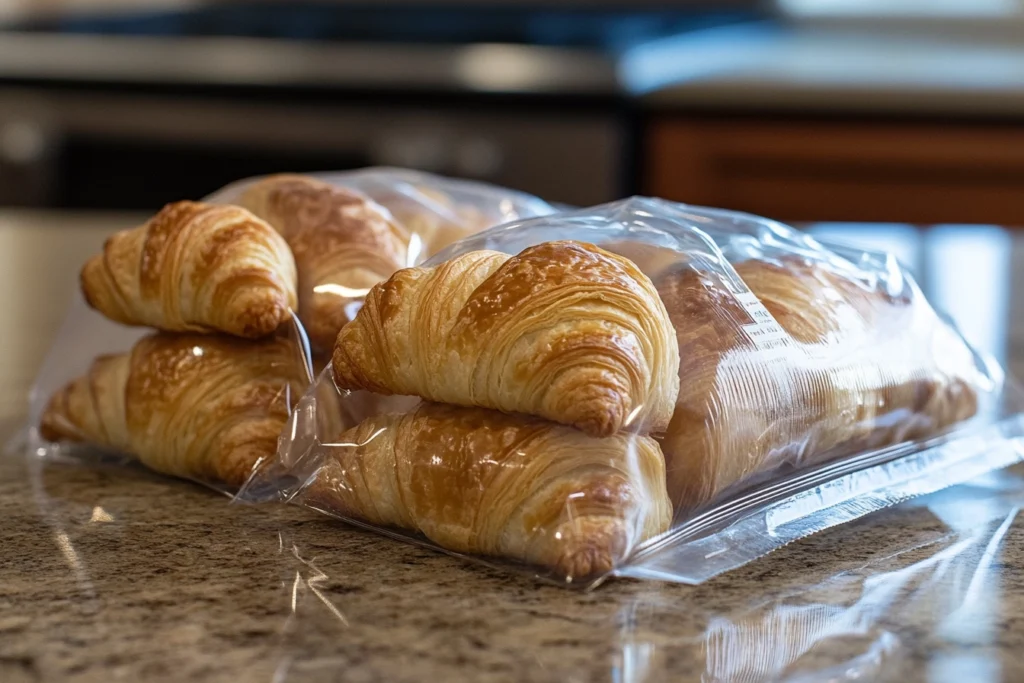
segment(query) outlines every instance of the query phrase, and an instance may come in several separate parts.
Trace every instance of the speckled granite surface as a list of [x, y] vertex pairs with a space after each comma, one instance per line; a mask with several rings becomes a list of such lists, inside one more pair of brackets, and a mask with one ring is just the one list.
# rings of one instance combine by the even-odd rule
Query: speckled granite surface
[[1024, 531], [1014, 520], [1024, 496], [1024, 481], [1006, 473], [986, 487], [965, 487], [911, 507], [898, 508], [791, 546], [752, 565], [699, 587], [618, 580], [587, 594], [554, 587], [363, 532], [296, 508], [229, 505], [225, 498], [188, 483], [162, 479], [141, 470], [38, 463], [7, 456], [0, 463], [0, 678], [4, 681], [412, 681], [588, 681], [949, 680], [960, 671], [959, 680], [1024, 680], [1024, 663], [1019, 652], [1024, 635]]

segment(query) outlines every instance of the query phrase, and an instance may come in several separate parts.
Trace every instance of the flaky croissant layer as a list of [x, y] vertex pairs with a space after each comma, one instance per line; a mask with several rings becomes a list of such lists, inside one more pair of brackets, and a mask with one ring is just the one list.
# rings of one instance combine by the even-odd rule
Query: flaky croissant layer
[[489, 410], [423, 403], [409, 413], [374, 416], [330, 441], [325, 463], [304, 494], [304, 502], [325, 511], [374, 524], [419, 532], [448, 550], [502, 557], [551, 569], [564, 578], [581, 579], [611, 571], [639, 543], [666, 530], [672, 514], [665, 487], [664, 459], [654, 439], [629, 434], [595, 439], [575, 429], [524, 416], [508, 415]]
[[564, 241], [539, 244], [515, 256], [489, 251], [470, 252], [434, 267], [403, 269], [372, 290], [359, 314], [339, 333], [333, 356], [333, 373], [339, 389], [364, 389], [383, 394], [413, 395], [448, 404], [483, 407], [537, 416], [576, 427], [594, 436], [607, 436], [620, 430], [659, 431], [667, 426], [678, 389], [679, 352], [669, 317], [650, 280], [632, 262], [586, 243]]
[[282, 339], [246, 341], [214, 336], [158, 334], [142, 338], [129, 353], [99, 357], [86, 374], [70, 383], [52, 397], [41, 420], [40, 434], [49, 441], [85, 442], [131, 454], [148, 467], [167, 474], [234, 487], [242, 485], [258, 459], [272, 456], [291, 407], [305, 387], [305, 373], [300, 355], [292, 343]]
[[349, 319], [351, 305], [360, 300], [370, 288], [406, 264], [410, 236], [383, 208], [359, 192], [334, 186], [314, 178], [298, 175], [274, 175], [258, 181], [244, 191], [237, 202], [273, 226], [284, 238], [293, 251], [298, 270], [299, 315], [315, 349], [330, 350], [338, 332]]
[[110, 319], [127, 325], [143, 325], [174, 332], [223, 332], [240, 337], [255, 338], [268, 335], [290, 316], [290, 310], [297, 305], [295, 263], [286, 242], [271, 227], [242, 208], [183, 201], [168, 205], [143, 226], [115, 234], [104, 245], [103, 253], [88, 260], [81, 273], [81, 285], [86, 302]]

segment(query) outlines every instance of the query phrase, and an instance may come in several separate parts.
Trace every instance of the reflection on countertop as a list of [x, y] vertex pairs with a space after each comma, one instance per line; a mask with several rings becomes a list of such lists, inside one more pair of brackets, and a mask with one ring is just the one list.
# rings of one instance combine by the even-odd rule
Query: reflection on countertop
[[[1024, 629], [1016, 616], [1024, 607], [1024, 537], [1017, 513], [1024, 502], [1024, 471], [1004, 472], [897, 507], [788, 546], [755, 563], [696, 587], [649, 582], [613, 581], [590, 593], [565, 590], [367, 533], [295, 507], [232, 505], [216, 493], [130, 467], [105, 467], [0, 457], [0, 521], [5, 543], [0, 564], [0, 681], [184, 680], [313, 683], [344, 680], [729, 681], [991, 681], [1024, 679]], [[61, 319], [82, 262], [115, 229], [135, 224], [137, 216], [69, 216], [27, 212], [0, 212], [0, 310], [5, 326], [0, 440], [12, 435], [23, 412], [25, 392]], [[995, 227], [828, 226], [812, 227], [819, 235], [891, 248], [914, 270], [937, 303], [967, 322], [967, 336], [1012, 363], [1024, 360], [1018, 329], [1024, 319], [1015, 265], [1024, 259], [1024, 239]]]

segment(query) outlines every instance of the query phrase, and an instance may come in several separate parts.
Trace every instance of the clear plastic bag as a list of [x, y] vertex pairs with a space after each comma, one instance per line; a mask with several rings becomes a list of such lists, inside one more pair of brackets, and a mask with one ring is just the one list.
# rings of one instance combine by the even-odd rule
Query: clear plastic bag
[[[295, 236], [275, 225], [295, 255], [300, 293], [298, 313], [270, 339], [244, 340], [219, 335], [154, 333], [153, 329], [116, 324], [88, 306], [79, 292], [31, 390], [28, 427], [20, 438], [37, 457], [137, 459], [157, 471], [189, 478], [222, 490], [237, 490], [256, 461], [274, 454], [281, 429], [295, 403], [312, 382], [313, 368], [325, 363], [311, 351], [307, 326], [331, 340], [344, 320], [314, 315], [313, 327], [298, 320], [314, 310], [336, 309], [334, 299], [344, 299], [344, 316], [354, 315], [367, 288], [403, 266], [419, 262], [425, 254], [452, 240], [512, 218], [550, 213], [555, 209], [535, 197], [497, 187], [404, 170], [375, 168], [349, 172], [252, 178], [236, 182], [200, 201], [212, 205], [236, 204], [249, 188], [277, 177], [288, 181], [273, 214], [302, 223], [312, 237]], [[341, 245], [342, 261], [335, 263], [300, 258], [304, 245], [319, 248], [339, 244], [316, 241], [320, 232], [341, 240], [373, 236], [375, 227], [384, 226], [383, 240]], [[313, 278], [324, 290], [321, 309], [305, 309], [301, 287]], [[162, 396], [142, 400], [139, 393], [150, 387], [164, 387]], [[165, 373], [163, 378], [146, 377], [149, 365]], [[332, 279], [339, 274], [357, 279], [351, 282]], [[247, 373], [230, 372], [230, 366], [247, 368]], [[354, 285], [339, 296], [335, 289], [346, 285]], [[402, 253], [391, 260], [389, 245]], [[398, 235], [397, 246], [387, 241]]]
[[[540, 198], [521, 192], [480, 182], [450, 178], [416, 170], [388, 167], [372, 167], [350, 171], [303, 174], [335, 187], [352, 189], [365, 195], [385, 208], [408, 232], [412, 240], [406, 261], [408, 265], [417, 264], [458, 240], [493, 226], [520, 219], [551, 214], [556, 209]], [[244, 179], [231, 184], [209, 196], [206, 201], [217, 203], [233, 203], [252, 185], [271, 176]]]
[[[238, 501], [288, 500], [393, 535], [487, 561], [516, 565], [559, 583], [592, 586], [611, 575], [700, 583], [806, 535], [1021, 460], [1024, 431], [1018, 395], [995, 362], [972, 349], [953, 326], [933, 310], [910, 275], [889, 255], [824, 244], [776, 222], [738, 213], [635, 198], [592, 208], [506, 224], [466, 239], [428, 260], [417, 274], [404, 274], [372, 292], [366, 308], [338, 339], [363, 340], [340, 351], [296, 407], [275, 459], [259, 469], [238, 496]], [[613, 433], [579, 415], [619, 394]], [[664, 376], [676, 356], [678, 388]], [[670, 421], [654, 405], [671, 396]], [[668, 323], [671, 340], [659, 335]]]
[[[260, 461], [272, 455], [297, 398], [309, 387], [312, 376], [304, 335], [298, 323], [274, 336], [256, 340], [204, 334], [176, 334], [143, 329], [118, 329], [78, 303], [63, 327], [68, 334], [57, 341], [32, 390], [27, 445], [34, 456], [83, 462], [135, 462], [160, 473], [188, 479], [228, 494], [237, 491]], [[79, 350], [93, 345], [73, 343], [88, 331], [96, 332], [89, 341], [107, 340], [103, 352], [92, 355]]]

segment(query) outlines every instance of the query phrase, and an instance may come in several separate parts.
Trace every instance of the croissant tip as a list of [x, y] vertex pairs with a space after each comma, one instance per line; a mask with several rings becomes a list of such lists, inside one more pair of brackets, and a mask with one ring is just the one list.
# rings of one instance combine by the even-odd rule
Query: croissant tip
[[261, 459], [265, 459], [271, 457], [276, 449], [276, 440], [265, 439], [246, 442], [233, 448], [216, 461], [216, 478], [231, 488], [238, 489], [244, 485]]
[[571, 420], [571, 425], [590, 436], [600, 438], [612, 436], [623, 428], [622, 411], [616, 407], [602, 403], [587, 402], [591, 405], [581, 404], [578, 418]]
[[79, 273], [79, 285], [84, 299], [88, 306], [92, 308], [96, 308], [94, 293], [94, 273], [97, 267], [101, 265], [102, 256], [96, 255], [86, 261]]
[[564, 576], [567, 580], [578, 581], [596, 577], [609, 572], [615, 568], [615, 554], [610, 546], [601, 539], [588, 539], [582, 543], [566, 550], [558, 560], [555, 568], [559, 575]]
[[561, 529], [562, 540], [558, 555], [554, 563], [554, 568], [558, 574], [569, 580], [576, 581], [596, 578], [613, 570], [623, 558], [630, 545], [628, 533], [621, 520], [599, 516], [577, 518]]
[[340, 333], [333, 347], [332, 360], [332, 373], [335, 384], [339, 390], [355, 391], [365, 389], [376, 393], [389, 394], [388, 388], [372, 381], [367, 375], [360, 370], [361, 364], [353, 361], [349, 342], [344, 338], [346, 327]]
[[75, 433], [71, 430], [67, 414], [67, 406], [70, 394], [78, 380], [75, 380], [54, 393], [50, 398], [45, 408], [39, 424], [39, 434], [44, 441], [51, 443], [76, 440]]
[[51, 443], [55, 443], [59, 441], [64, 437], [60, 430], [54, 424], [54, 418], [48, 411], [43, 417], [39, 426], [39, 433], [41, 438], [45, 441]]
[[259, 303], [246, 310], [244, 315], [239, 318], [239, 329], [235, 330], [236, 335], [249, 339], [257, 339], [269, 336], [284, 324], [290, 317], [290, 309], [286, 296], [272, 297], [267, 301]]

